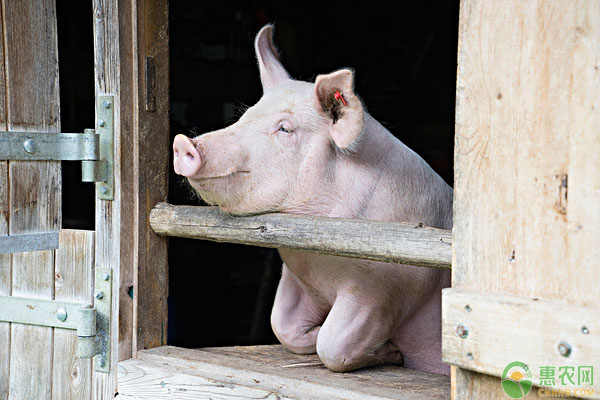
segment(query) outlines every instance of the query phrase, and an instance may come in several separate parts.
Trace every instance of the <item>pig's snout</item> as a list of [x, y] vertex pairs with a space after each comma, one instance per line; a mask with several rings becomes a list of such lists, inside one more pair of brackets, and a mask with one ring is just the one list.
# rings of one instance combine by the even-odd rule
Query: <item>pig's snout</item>
[[174, 169], [177, 174], [187, 177], [191, 177], [197, 174], [200, 169], [202, 163], [200, 154], [192, 140], [184, 135], [179, 134], [175, 138], [173, 143], [174, 157]]

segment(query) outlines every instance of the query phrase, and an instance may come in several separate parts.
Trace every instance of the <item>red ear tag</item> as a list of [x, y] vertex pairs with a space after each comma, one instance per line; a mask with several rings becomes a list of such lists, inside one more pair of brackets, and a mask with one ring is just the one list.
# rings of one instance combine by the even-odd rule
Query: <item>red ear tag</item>
[[337, 100], [341, 100], [341, 101], [345, 107], [347, 104], [342, 94], [341, 94], [338, 89], [334, 94], [335, 99]]

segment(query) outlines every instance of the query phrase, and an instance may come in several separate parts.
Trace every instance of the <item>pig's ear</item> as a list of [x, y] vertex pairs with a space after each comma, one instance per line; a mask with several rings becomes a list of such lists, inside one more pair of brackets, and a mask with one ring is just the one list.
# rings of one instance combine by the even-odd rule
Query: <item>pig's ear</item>
[[258, 33], [255, 40], [255, 50], [259, 65], [260, 72], [260, 76], [264, 92], [273, 87], [291, 78], [280, 62], [277, 50], [273, 42], [273, 25], [266, 25]]
[[364, 112], [362, 104], [359, 98], [354, 94], [354, 76], [352, 71], [347, 69], [343, 69], [327, 75], [318, 75], [315, 84], [316, 109], [330, 119], [330, 133], [336, 145], [342, 149], [347, 149], [355, 142], [362, 132], [364, 121]]

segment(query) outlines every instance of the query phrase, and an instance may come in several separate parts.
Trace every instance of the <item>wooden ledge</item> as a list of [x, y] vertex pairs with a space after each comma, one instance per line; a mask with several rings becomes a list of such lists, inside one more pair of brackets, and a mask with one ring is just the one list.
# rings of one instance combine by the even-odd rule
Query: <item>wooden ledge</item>
[[268, 247], [294, 249], [334, 255], [421, 266], [444, 268], [450, 269], [451, 261], [452, 235], [451, 231], [404, 223], [331, 218], [285, 214], [266, 214], [242, 217], [233, 217], [222, 212], [216, 207], [180, 206], [160, 203], [150, 212], [150, 223], [153, 230], [160, 235], [174, 236]]
[[138, 352], [138, 359], [129, 359], [118, 364], [118, 391], [122, 399], [166, 399], [183, 398], [256, 399], [446, 399], [450, 399], [450, 380], [448, 376], [420, 372], [392, 366], [365, 369], [344, 374], [331, 372], [325, 368], [316, 355], [305, 356], [292, 354], [279, 345], [229, 347], [200, 349], [188, 349], [173, 347], [162, 347]]

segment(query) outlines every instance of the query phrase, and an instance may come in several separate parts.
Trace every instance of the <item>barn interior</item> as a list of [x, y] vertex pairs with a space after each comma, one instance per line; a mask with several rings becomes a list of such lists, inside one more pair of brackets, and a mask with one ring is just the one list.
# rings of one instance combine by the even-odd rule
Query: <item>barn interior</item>
[[[246, 1], [202, 2], [174, 0], [170, 4], [170, 139], [180, 132], [192, 136], [221, 128], [235, 121], [243, 108], [258, 101], [262, 92], [253, 47], [254, 34], [266, 23], [275, 23], [275, 39], [284, 65], [294, 79], [313, 81], [317, 75], [348, 66], [355, 70], [355, 88], [371, 115], [386, 126], [393, 134], [419, 154], [452, 186], [453, 171], [454, 120], [458, 18], [458, 1], [428, 1], [402, 5], [400, 9], [371, 2], [355, 7], [347, 3], [310, 1], [290, 3], [257, 0]], [[171, 237], [169, 241], [169, 307], [168, 344], [183, 347], [223, 346], [278, 343], [270, 328], [269, 316], [282, 264], [276, 250]], [[62, 0], [57, 2], [58, 16], [59, 60], [61, 79], [61, 123], [63, 132], [79, 132], [94, 125], [94, 102], [91, 1]], [[81, 183], [79, 163], [63, 162], [63, 228], [94, 229], [94, 190], [91, 184]], [[202, 205], [184, 181], [171, 170], [169, 180], [169, 202], [173, 204]]]

